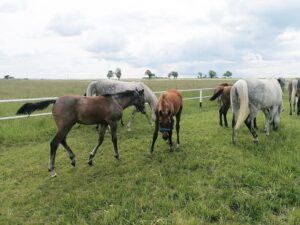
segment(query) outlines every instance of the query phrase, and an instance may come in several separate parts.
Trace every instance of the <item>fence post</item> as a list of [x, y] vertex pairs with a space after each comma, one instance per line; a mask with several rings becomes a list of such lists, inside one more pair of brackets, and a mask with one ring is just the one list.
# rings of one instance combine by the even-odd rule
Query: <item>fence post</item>
[[199, 107], [202, 108], [202, 96], [203, 92], [202, 94], [202, 89], [200, 89], [200, 93], [199, 102]]

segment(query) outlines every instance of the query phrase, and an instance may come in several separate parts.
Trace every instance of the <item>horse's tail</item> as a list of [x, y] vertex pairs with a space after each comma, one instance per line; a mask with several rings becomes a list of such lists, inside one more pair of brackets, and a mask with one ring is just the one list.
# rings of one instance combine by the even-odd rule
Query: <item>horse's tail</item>
[[295, 102], [295, 98], [298, 84], [298, 80], [297, 79], [293, 79], [292, 82], [292, 89], [291, 100], [292, 106]]
[[214, 93], [212, 97], [211, 96], [210, 101], [213, 101], [214, 100], [223, 94], [224, 88], [223, 86], [220, 86], [218, 91], [215, 92], [217, 93]]
[[234, 84], [232, 88], [230, 97], [231, 97], [232, 110], [236, 117], [236, 123], [234, 127], [236, 131], [246, 119], [249, 114], [249, 104], [248, 89], [246, 81], [242, 80], [239, 80]]
[[42, 110], [46, 108], [51, 104], [54, 104], [56, 101], [56, 99], [52, 100], [48, 100], [34, 103], [25, 103], [24, 105], [19, 108], [16, 114], [26, 114], [30, 115], [33, 112], [37, 110]]
[[96, 86], [97, 82], [93, 81], [95, 82], [91, 82], [88, 86], [86, 91], [85, 96], [91, 96], [96, 93]]

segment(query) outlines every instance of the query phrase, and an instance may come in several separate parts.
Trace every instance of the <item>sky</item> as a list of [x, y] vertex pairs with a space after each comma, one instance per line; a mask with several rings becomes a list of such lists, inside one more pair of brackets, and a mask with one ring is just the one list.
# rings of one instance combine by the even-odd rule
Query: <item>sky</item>
[[299, 76], [300, 68], [300, 1], [296, 0], [189, 0], [153, 0], [149, 1], [139, 0], [87, 0], [81, 1], [71, 0], [0, 0], [0, 78], [8, 74], [16, 78], [55, 79], [90, 79], [105, 78], [109, 70], [121, 69], [123, 78], [142, 78], [147, 68], [158, 76], [165, 76], [172, 71], [178, 71], [179, 78], [185, 76], [196, 77], [199, 71], [206, 75], [209, 70], [215, 70], [220, 78], [228, 70], [232, 72], [234, 77], [292, 77]]

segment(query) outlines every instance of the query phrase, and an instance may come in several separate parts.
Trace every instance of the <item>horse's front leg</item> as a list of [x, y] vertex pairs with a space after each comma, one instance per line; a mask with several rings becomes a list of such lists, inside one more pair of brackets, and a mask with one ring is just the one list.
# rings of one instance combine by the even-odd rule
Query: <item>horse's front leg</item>
[[57, 149], [59, 144], [63, 139], [65, 136], [64, 132], [60, 131], [59, 130], [53, 139], [50, 144], [50, 152], [49, 165], [48, 169], [50, 173], [51, 177], [56, 177], [55, 166], [55, 158]]
[[111, 132], [111, 137], [112, 143], [113, 141], [115, 155], [113, 156], [117, 159], [119, 159], [119, 155], [117, 141], [117, 123], [113, 122], [115, 123], [110, 124]]
[[158, 118], [156, 118], [155, 123], [155, 128], [154, 130], [152, 142], [150, 152], [153, 153], [155, 143], [157, 139], [159, 126]]
[[104, 140], [105, 133], [107, 129], [108, 125], [107, 124], [105, 125], [101, 124], [103, 125], [100, 125], [99, 135], [98, 142], [97, 144], [91, 152], [89, 158], [88, 164], [91, 166], [93, 165], [93, 158], [94, 158], [96, 154], [98, 149], [103, 142]]
[[168, 132], [168, 139], [170, 150], [174, 149], [173, 148], [172, 135], [172, 130]]
[[178, 148], [180, 144], [179, 136], [180, 126], [180, 121], [181, 117], [182, 107], [181, 107], [177, 115], [176, 116], [176, 131], [177, 139], [177, 143], [176, 147]]
[[137, 111], [138, 110], [134, 107], [133, 111], [132, 111], [130, 119], [126, 126], [128, 131], [131, 131], [131, 124], [134, 119], [135, 115]]

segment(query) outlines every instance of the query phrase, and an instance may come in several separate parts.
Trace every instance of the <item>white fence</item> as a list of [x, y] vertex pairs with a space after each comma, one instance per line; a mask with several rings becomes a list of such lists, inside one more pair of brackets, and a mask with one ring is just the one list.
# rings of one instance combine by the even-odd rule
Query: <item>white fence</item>
[[[216, 89], [214, 88], [203, 88], [201, 89], [193, 89], [179, 90], [180, 92], [184, 92], [199, 91], [199, 95], [200, 96], [196, 97], [183, 98], [183, 100], [188, 100], [199, 99], [199, 106], [202, 107], [202, 100], [212, 96], [203, 96], [203, 91]], [[0, 100], [0, 103], [22, 102], [38, 101], [40, 101], [56, 99], [59, 97], [48, 97], [44, 98], [37, 98], [19, 99], [8, 99]], [[21, 118], [34, 117], [41, 116], [50, 115], [53, 113], [41, 113], [37, 114], [25, 115], [18, 116], [0, 117], [0, 121], [3, 120], [8, 120]], [[153, 93], [159, 94], [165, 92], [163, 91], [158, 91], [156, 92]]]

